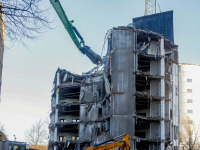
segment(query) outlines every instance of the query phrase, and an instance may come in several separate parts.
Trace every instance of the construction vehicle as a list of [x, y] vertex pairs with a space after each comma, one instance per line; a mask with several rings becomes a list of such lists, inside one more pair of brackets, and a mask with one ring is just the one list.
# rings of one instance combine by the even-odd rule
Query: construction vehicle
[[[118, 148], [120, 148], [120, 150], [130, 150], [131, 145], [130, 144], [131, 137], [126, 133], [124, 134], [110, 139], [100, 143], [87, 148], [84, 148], [84, 150], [110, 150]], [[62, 150], [66, 150], [69, 149], [70, 142], [67, 142], [66, 140], [65, 145], [62, 149]], [[115, 140], [121, 137], [123, 136], [123, 140]]]
[[60, 4], [59, 0], [50, 0], [50, 1], [56, 12], [63, 24], [65, 28], [68, 32], [71, 38], [76, 46], [80, 51], [82, 53], [88, 57], [93, 63], [97, 65], [102, 64], [102, 60], [100, 56], [90, 49], [90, 47], [85, 45], [83, 38], [76, 28], [76, 27], [71, 24], [75, 21], [69, 21], [68, 18], [65, 13], [63, 8], [62, 7], [61, 2]]
[[[130, 140], [131, 138], [126, 132], [125, 134], [118, 136], [114, 138], [108, 140], [101, 143], [97, 144], [85, 149], [86, 150], [110, 150], [114, 149], [119, 148], [122, 150], [129, 150], [131, 146], [130, 144]], [[119, 140], [115, 141], [115, 140], [120, 137], [123, 136], [123, 140]], [[112, 142], [113, 141], [115, 142]], [[111, 142], [113, 143], [110, 143]]]

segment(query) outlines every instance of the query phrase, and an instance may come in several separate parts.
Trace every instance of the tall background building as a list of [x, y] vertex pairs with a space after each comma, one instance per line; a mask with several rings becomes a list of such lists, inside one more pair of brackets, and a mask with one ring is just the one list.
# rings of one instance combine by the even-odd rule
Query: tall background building
[[179, 94], [180, 98], [180, 119], [188, 117], [190, 121], [196, 124], [199, 124], [200, 122], [200, 116], [199, 118], [200, 112], [200, 107], [199, 109], [200, 103], [200, 99], [199, 95], [200, 89], [199, 91], [200, 80], [199, 75], [200, 77], [200, 65], [194, 64], [182, 63], [180, 64], [179, 65], [179, 84], [180, 90]]

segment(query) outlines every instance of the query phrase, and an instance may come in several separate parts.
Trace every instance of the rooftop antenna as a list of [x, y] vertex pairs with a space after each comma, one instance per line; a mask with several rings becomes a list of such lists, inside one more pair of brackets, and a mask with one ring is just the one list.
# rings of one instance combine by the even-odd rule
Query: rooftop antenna
[[147, 15], [156, 14], [156, 0], [145, 0], [145, 13], [146, 17]]

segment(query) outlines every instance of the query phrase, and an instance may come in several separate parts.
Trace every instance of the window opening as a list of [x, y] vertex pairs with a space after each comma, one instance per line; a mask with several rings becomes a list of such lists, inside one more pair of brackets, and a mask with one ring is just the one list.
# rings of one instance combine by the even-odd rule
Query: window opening
[[187, 93], [192, 93], [192, 89], [187, 89]]
[[173, 112], [172, 114], [172, 109], [170, 109], [170, 117], [172, 120], [172, 116]]
[[189, 110], [188, 108], [187, 113], [193, 113], [193, 110]]
[[99, 114], [98, 112], [98, 118], [102, 118], [102, 108], [99, 108], [99, 112], [98, 110]]
[[193, 100], [191, 99], [187, 99], [187, 103], [193, 103]]

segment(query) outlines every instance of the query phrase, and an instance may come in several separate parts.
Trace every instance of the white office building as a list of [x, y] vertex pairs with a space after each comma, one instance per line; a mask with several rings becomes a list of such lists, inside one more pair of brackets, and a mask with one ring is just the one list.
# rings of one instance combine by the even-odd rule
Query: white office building
[[180, 99], [180, 119], [184, 118], [189, 117], [189, 121], [193, 122], [195, 124], [199, 124], [200, 122], [200, 95], [199, 97], [200, 89], [200, 65], [181, 63], [183, 64], [179, 64], [179, 84], [180, 94], [179, 92]]

